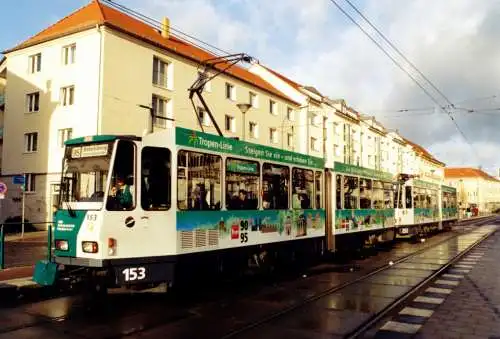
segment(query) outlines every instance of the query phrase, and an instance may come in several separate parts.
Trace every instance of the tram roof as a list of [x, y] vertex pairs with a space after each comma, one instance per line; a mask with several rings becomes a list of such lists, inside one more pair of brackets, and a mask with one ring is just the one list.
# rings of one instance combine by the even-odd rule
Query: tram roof
[[92, 136], [88, 136], [80, 137], [69, 139], [65, 141], [65, 145], [69, 145], [86, 144], [101, 142], [109, 142], [114, 141], [118, 139], [123, 140], [133, 140], [137, 141], [142, 139], [141, 138], [136, 136], [130, 135], [94, 135]]

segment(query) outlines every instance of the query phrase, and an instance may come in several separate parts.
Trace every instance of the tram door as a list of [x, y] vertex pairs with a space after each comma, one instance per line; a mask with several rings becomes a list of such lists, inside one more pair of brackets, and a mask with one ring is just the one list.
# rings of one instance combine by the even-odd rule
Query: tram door
[[414, 224], [414, 220], [413, 197], [413, 187], [408, 185], [409, 186], [402, 186], [402, 199], [403, 197], [402, 203], [403, 205], [398, 216], [398, 225], [409, 225]]
[[169, 149], [164, 147], [150, 146], [144, 145], [141, 151], [140, 158], [140, 172], [138, 178], [140, 181], [140, 211], [141, 209], [140, 224], [141, 228], [147, 233], [148, 240], [145, 244], [148, 248], [150, 255], [159, 255], [172, 254], [175, 250], [176, 239], [175, 216], [175, 209], [172, 208], [172, 189], [173, 185], [172, 172], [172, 153]]

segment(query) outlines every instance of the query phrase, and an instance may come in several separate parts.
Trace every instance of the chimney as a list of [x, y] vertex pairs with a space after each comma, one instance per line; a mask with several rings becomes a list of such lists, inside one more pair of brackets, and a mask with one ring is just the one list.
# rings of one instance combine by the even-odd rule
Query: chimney
[[166, 17], [164, 17], [162, 21], [162, 29], [161, 33], [162, 37], [166, 38], [167, 40], [169, 37], [169, 30], [170, 26], [169, 19]]

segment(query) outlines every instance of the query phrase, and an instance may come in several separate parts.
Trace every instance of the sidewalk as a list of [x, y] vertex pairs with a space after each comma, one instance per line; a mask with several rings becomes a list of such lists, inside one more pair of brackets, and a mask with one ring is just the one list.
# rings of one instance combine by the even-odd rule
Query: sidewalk
[[5, 240], [6, 242], [15, 241], [43, 241], [47, 242], [48, 232], [46, 231], [38, 231], [34, 232], [28, 232], [24, 233], [24, 237], [22, 237], [20, 233], [18, 234], [10, 234], [5, 236]]
[[446, 273], [463, 276], [459, 282], [446, 299], [435, 311], [418, 333], [417, 338], [489, 338], [500, 337], [500, 265], [496, 264], [500, 261], [500, 232], [497, 233], [484, 242], [475, 252], [462, 261], [464, 267], [458, 267]]
[[500, 338], [500, 292], [499, 288], [500, 266], [496, 264], [500, 259], [500, 226], [485, 226], [495, 231], [488, 239], [482, 242], [439, 276], [421, 293], [412, 300], [401, 310], [381, 327], [374, 337], [378, 339], [391, 338], [451, 338], [455, 339], [482, 338]]

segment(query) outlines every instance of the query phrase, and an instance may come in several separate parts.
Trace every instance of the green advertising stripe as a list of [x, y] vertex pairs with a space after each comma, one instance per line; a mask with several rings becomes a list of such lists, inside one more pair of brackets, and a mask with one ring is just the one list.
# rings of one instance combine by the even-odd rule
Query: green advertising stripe
[[435, 189], [439, 189], [439, 185], [437, 184], [427, 182], [420, 180], [415, 179], [414, 182], [414, 186], [422, 188]]
[[388, 181], [392, 181], [393, 176], [389, 173], [353, 165], [338, 162], [334, 162], [334, 171], [346, 174], [356, 175], [366, 177], [382, 180]]
[[441, 188], [442, 186], [442, 191], [445, 192], [452, 193], [456, 193], [456, 188], [448, 186], [442, 185]]
[[264, 160], [268, 160], [321, 169], [324, 169], [324, 159], [283, 150], [261, 145], [226, 138], [215, 135], [187, 129], [176, 126], [176, 144], [196, 148], [236, 155], [250, 157]]

